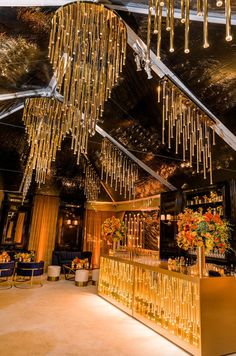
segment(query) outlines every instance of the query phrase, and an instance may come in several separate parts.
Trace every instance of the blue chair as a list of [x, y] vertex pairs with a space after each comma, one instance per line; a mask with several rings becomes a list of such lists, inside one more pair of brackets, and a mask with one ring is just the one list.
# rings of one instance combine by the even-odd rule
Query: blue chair
[[8, 289], [12, 288], [13, 274], [14, 276], [15, 266], [15, 262], [13, 261], [11, 262], [4, 262], [0, 263], [0, 289]]
[[[21, 288], [25, 288], [42, 287], [42, 278], [44, 271], [44, 261], [39, 261], [41, 262], [18, 262], [17, 264], [14, 282], [15, 287]], [[39, 283], [34, 283], [34, 281], [36, 282], [35, 276], [36, 277], [40, 277]]]

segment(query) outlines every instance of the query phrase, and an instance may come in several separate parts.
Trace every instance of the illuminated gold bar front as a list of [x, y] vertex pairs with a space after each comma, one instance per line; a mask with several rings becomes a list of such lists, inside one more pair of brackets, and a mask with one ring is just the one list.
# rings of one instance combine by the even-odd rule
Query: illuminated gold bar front
[[113, 304], [150, 327], [182, 348], [194, 355], [209, 356], [225, 355], [236, 351], [236, 277], [208, 277], [200, 278], [169, 270], [166, 265], [162, 264], [155, 266], [110, 256], [102, 256], [101, 258], [98, 294]]

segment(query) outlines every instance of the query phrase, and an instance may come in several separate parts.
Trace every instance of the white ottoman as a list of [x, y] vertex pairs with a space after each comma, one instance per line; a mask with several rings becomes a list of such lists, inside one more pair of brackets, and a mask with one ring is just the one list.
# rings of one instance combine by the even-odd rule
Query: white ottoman
[[80, 270], [76, 270], [75, 277], [75, 285], [78, 286], [87, 286], [88, 282], [89, 271], [84, 269], [78, 269]]
[[50, 281], [58, 281], [60, 277], [61, 267], [56, 265], [50, 265], [52, 266], [48, 266], [48, 275], [47, 280]]
[[94, 285], [98, 285], [99, 275], [99, 273], [100, 269], [93, 269], [92, 272], [92, 284]]

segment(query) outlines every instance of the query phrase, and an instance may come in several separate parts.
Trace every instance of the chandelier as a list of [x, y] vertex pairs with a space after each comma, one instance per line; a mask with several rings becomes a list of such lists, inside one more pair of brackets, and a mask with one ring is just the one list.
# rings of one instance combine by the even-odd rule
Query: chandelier
[[[175, 24], [174, 20], [175, 2], [174, 0], [149, 0], [149, 5], [147, 29], [147, 48], [148, 62], [150, 62], [150, 51], [152, 34], [157, 35], [156, 45], [157, 51], [157, 56], [160, 60], [161, 54], [162, 30], [163, 10], [166, 9], [165, 24], [165, 30], [169, 32], [170, 36], [169, 45], [169, 51], [174, 53], [174, 38]], [[190, 53], [189, 45], [190, 15], [190, 0], [180, 0], [181, 8], [181, 22], [184, 26], [184, 53]], [[194, 0], [191, 4], [194, 4], [197, 11], [197, 15], [203, 17], [203, 48], [209, 48], [208, 35], [208, 0]], [[232, 41], [231, 22], [231, 0], [225, 0], [225, 9], [226, 29], [226, 33], [225, 37], [226, 41]], [[216, 5], [219, 7], [223, 5], [223, 1], [216, 1]], [[152, 23], [152, 15], [154, 15], [154, 20]]]
[[105, 137], [102, 142], [101, 153], [101, 159], [100, 159], [102, 167], [101, 176], [101, 180], [103, 180], [117, 191], [119, 190], [120, 195], [123, 194], [125, 199], [128, 195], [129, 200], [135, 198], [135, 183], [138, 179], [138, 166], [129, 159], [116, 147]]
[[28, 141], [30, 148], [29, 161], [32, 161], [32, 167], [36, 172], [36, 177], [35, 179], [37, 183], [44, 183], [46, 175], [50, 172], [51, 162], [56, 160], [56, 151], [61, 148], [61, 143], [66, 134], [67, 124], [67, 120], [66, 113], [61, 110], [61, 103], [55, 100], [46, 98], [35, 98], [33, 99], [27, 99], [25, 105], [23, 116], [23, 119], [28, 137]]
[[100, 192], [100, 180], [97, 174], [94, 169], [90, 163], [88, 163], [85, 170], [85, 174], [84, 193], [85, 195], [88, 200], [89, 201], [98, 200], [98, 196]]
[[77, 2], [60, 8], [55, 14], [52, 20], [52, 27], [49, 44], [49, 58], [56, 76], [58, 89], [64, 98], [63, 104], [67, 107], [72, 107], [69, 128], [73, 133], [79, 146], [79, 139], [80, 133], [79, 126], [83, 126], [90, 135], [94, 135], [97, 121], [99, 117], [103, 115], [105, 101], [111, 96], [111, 91], [113, 87], [117, 82], [126, 58], [126, 46], [127, 38], [125, 23], [112, 11], [103, 6], [92, 3], [81, 3]]
[[36, 173], [36, 182], [43, 183], [50, 170], [51, 162], [55, 160], [57, 150], [61, 148], [61, 143], [66, 135], [71, 136], [71, 148], [76, 155], [78, 165], [81, 154], [87, 154], [88, 136], [94, 134], [97, 120], [103, 114], [105, 101], [110, 97], [112, 88], [117, 82], [126, 58], [126, 28], [123, 22], [115, 13], [101, 5], [90, 3], [72, 3], [61, 8], [56, 12], [52, 20], [48, 55], [53, 68], [58, 90], [63, 97], [63, 103], [49, 98], [40, 98], [30, 99], [26, 101], [23, 117], [29, 139], [30, 153], [25, 173], [23, 179], [23, 190], [25, 195], [30, 185], [34, 169]]
[[24, 200], [32, 180], [33, 173], [35, 170], [35, 180], [38, 184], [45, 183], [46, 176], [49, 174], [51, 166], [51, 162], [56, 160], [56, 150], [60, 149], [62, 140], [66, 134], [66, 116], [60, 108], [62, 104], [56, 100], [45, 98], [35, 98], [33, 99], [26, 99], [25, 106], [23, 115], [23, 119], [28, 137], [28, 141], [30, 148], [30, 152], [28, 158], [27, 163], [22, 182], [21, 190], [22, 190]]
[[214, 124], [204, 112], [202, 111], [186, 96], [170, 80], [165, 78], [162, 82], [162, 85], [158, 87], [158, 99], [162, 104], [162, 144], [167, 143], [169, 149], [174, 143], [176, 155], [182, 150], [183, 160], [189, 159], [189, 166], [193, 168], [193, 159], [196, 158], [196, 170], [198, 174], [200, 171], [200, 165], [203, 165], [203, 171], [204, 179], [207, 179], [207, 172], [209, 171], [210, 184], [212, 184], [212, 145], [215, 145], [215, 133]]

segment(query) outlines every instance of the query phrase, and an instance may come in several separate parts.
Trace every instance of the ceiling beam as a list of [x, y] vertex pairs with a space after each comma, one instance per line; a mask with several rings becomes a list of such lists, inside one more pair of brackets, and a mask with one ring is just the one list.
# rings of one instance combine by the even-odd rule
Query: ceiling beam
[[[70, 0], [10, 0], [6, 1], [4, 0], [0, 0], [0, 7], [32, 7], [37, 6], [48, 7], [46, 6], [55, 7], [62, 6], [75, 1]], [[114, 10], [120, 11], [124, 11], [134, 13], [146, 15], [148, 14], [148, 6], [144, 4], [129, 2], [122, 4], [123, 5], [112, 4], [112, 1], [105, 1], [107, 0], [99, 1], [96, 0], [92, 2], [99, 2], [104, 4], [108, 7]], [[208, 11], [208, 23], [225, 24], [226, 22], [224, 14]], [[203, 16], [198, 16], [196, 11], [190, 10], [190, 20], [198, 22], [203, 22]], [[174, 16], [177, 20], [181, 18], [181, 12], [179, 8], [175, 8], [174, 12]], [[231, 19], [231, 25], [236, 25], [236, 16], [232, 14]], [[162, 15], [165, 17], [166, 15], [166, 10], [164, 7]], [[155, 13], [153, 10], [153, 15]]]
[[56, 7], [65, 5], [75, 1], [67, 0], [10, 0], [6, 1], [4, 0], [0, 0], [0, 6], [5, 7], [26, 7], [43, 6], [47, 7], [48, 6], [54, 6]]
[[[208, 117], [212, 119], [213, 122], [212, 127], [214, 127], [216, 133], [232, 148], [236, 151], [236, 137], [217, 117], [197, 98], [185, 85], [162, 61], [158, 59], [156, 55], [152, 51], [150, 56], [151, 60], [151, 66], [152, 70], [158, 74], [160, 78], [166, 76], [184, 93], [204, 112], [205, 112]], [[147, 51], [147, 46], [133, 30], [126, 24], [128, 35], [128, 44], [136, 51], [137, 46], [143, 50], [143, 51]], [[157, 73], [161, 73], [160, 75]]]
[[150, 175], [154, 177], [156, 179], [162, 184], [170, 190], [176, 190], [177, 188], [167, 181], [157, 173], [154, 171], [144, 163], [135, 156], [122, 145], [120, 143], [107, 133], [107, 132], [97, 125], [96, 126], [96, 132], [98, 132], [102, 137], [107, 138], [121, 151], [127, 156], [140, 167]]
[[44, 97], [50, 97], [52, 93], [51, 89], [48, 86], [47, 88], [43, 88], [31, 90], [22, 91], [11, 93], [4, 94], [0, 94], [0, 102], [3, 101], [15, 99], [31, 97], [39, 97], [37, 96]]
[[[0, 120], [24, 108], [24, 103], [19, 103], [14, 106], [6, 110], [2, 111], [0, 111]], [[0, 124], [2, 124], [1, 122]]]
[[[113, 4], [109, 4], [108, 7], [115, 10], [120, 11], [125, 11], [127, 12], [148, 15], [149, 10], [147, 5], [144, 4], [128, 2], [129, 3], [121, 5]], [[208, 11], [208, 23], [220, 24], [225, 25], [226, 21], [224, 13], [218, 13], [210, 11]], [[204, 19], [203, 16], [199, 16], [197, 15], [197, 11], [191, 10], [190, 11], [190, 20], [193, 21], [199, 22], [203, 22]], [[174, 11], [174, 15], [175, 19], [181, 19], [181, 10], [175, 7]], [[236, 25], [236, 16], [232, 15], [231, 18], [231, 25]], [[162, 11], [162, 16], [165, 17], [167, 16], [167, 12], [165, 7]], [[153, 8], [152, 15], [155, 15], [155, 11]]]
[[116, 202], [115, 201], [107, 188], [103, 181], [100, 179], [100, 183], [102, 187], [103, 187], [105, 191], [108, 195], [112, 202]]

